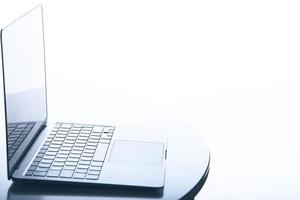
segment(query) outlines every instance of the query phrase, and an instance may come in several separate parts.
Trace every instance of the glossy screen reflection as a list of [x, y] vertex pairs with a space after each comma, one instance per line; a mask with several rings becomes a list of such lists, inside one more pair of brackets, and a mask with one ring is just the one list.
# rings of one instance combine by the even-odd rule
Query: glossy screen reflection
[[[45, 78], [44, 42], [43, 33], [42, 7], [38, 6], [12, 23], [10, 24], [1, 31], [2, 57], [3, 65], [6, 115], [8, 155], [9, 160], [13, 160], [18, 148], [23, 142], [26, 137], [31, 137], [30, 133], [36, 125], [46, 120], [47, 116]], [[7, 164], [11, 165], [15, 163], [10, 162]], [[20, 157], [14, 159], [16, 162]], [[9, 171], [12, 168], [9, 165]]]

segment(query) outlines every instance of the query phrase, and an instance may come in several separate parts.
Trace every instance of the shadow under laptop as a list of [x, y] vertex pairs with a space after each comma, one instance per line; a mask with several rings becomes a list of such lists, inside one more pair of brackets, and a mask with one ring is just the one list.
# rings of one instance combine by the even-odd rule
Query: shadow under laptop
[[93, 197], [97, 198], [102, 197], [103, 199], [112, 198], [119, 198], [121, 197], [130, 199], [135, 198], [161, 198], [163, 195], [163, 189], [159, 190], [154, 190], [146, 188], [137, 187], [131, 187], [109, 186], [91, 186], [56, 184], [47, 184], [25, 183], [13, 183], [10, 187], [7, 196], [7, 200], [39, 200], [47, 198], [47, 199], [51, 199], [51, 197], [57, 199], [58, 196], [63, 197], [67, 199], [74, 197], [79, 198], [79, 197], [86, 198], [91, 197], [93, 200]]

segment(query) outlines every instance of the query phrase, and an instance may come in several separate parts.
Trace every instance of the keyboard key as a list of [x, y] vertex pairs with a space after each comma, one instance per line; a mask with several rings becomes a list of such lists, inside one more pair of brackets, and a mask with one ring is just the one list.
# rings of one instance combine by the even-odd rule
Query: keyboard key
[[99, 148], [97, 148], [93, 158], [94, 161], [104, 161], [107, 150], [109, 146], [108, 144], [101, 144], [101, 145], [97, 147]]
[[35, 171], [38, 172], [47, 172], [48, 170], [48, 168], [43, 168], [37, 167]]
[[[46, 152], [45, 155], [48, 156], [56, 156], [57, 152]], [[42, 157], [43, 157], [43, 155], [39, 156]]]
[[35, 171], [32, 171], [28, 170], [25, 174], [25, 176], [32, 176], [34, 172]]
[[78, 159], [78, 161], [81, 156], [80, 153], [77, 153], [75, 152], [73, 150], [69, 156], [69, 158], [70, 158]]
[[16, 144], [15, 146], [14, 144], [11, 148], [11, 150], [16, 150], [17, 148]]
[[97, 133], [93, 133], [90, 138], [93, 139], [93, 137], [97, 139], [98, 140], [102, 137], [100, 136], [104, 134]]
[[73, 137], [77, 138], [78, 134], [79, 133], [69, 133], [68, 135], [69, 137]]
[[73, 162], [68, 160], [65, 164], [65, 165], [72, 166], [76, 166], [77, 164], [77, 162]]
[[87, 142], [86, 146], [92, 146], [97, 147], [97, 143], [95, 143]]
[[48, 148], [58, 149], [62, 146], [59, 144], [52, 143], [50, 147]]
[[55, 158], [54, 162], [55, 161], [56, 162], [60, 162], [64, 163], [67, 159], [68, 158], [57, 158], [59, 157]]
[[93, 171], [89, 170], [88, 175], [99, 175], [100, 173], [100, 171]]
[[102, 167], [98, 166], [97, 167], [95, 166], [91, 166], [90, 165], [89, 170], [98, 171], [100, 171]]
[[90, 165], [90, 161], [86, 161], [80, 160], [79, 163], [81, 165]]
[[69, 155], [70, 151], [61, 150], [60, 149], [59, 154], [68, 155]]
[[69, 143], [71, 142], [67, 143], [67, 141], [64, 141], [64, 146], [67, 147], [73, 147], [75, 145], [72, 145], [76, 142]]
[[97, 140], [97, 141], [100, 140], [100, 136], [90, 136], [90, 139]]
[[59, 132], [69, 132], [70, 129], [68, 128], [60, 127], [59, 130]]
[[94, 154], [92, 153], [85, 153], [85, 152], [81, 155], [84, 157], [93, 157]]
[[41, 150], [47, 150], [48, 148], [49, 147], [43, 146], [42, 146]]
[[67, 170], [62, 170], [60, 174], [60, 177], [63, 178], [71, 178], [73, 174], [73, 171]]
[[77, 163], [79, 160], [79, 158], [74, 158], [69, 156], [68, 160], [69, 162], [73, 162]]
[[[38, 162], [42, 160], [42, 158], [35, 158], [34, 161]], [[43, 158], [44, 160], [46, 156], [44, 156]]]
[[63, 154], [58, 153], [56, 157], [57, 158], [65, 158], [65, 160], [68, 156], [69, 155]]
[[82, 128], [86, 128], [84, 127], [89, 128], [93, 128], [95, 126], [93, 125], [84, 124], [82, 127]]
[[91, 135], [88, 133], [82, 133], [81, 131], [80, 136], [80, 137], [84, 137], [87, 138]]
[[84, 140], [84, 141], [88, 140], [89, 136], [89, 135], [84, 134], [80, 134], [77, 139], [78, 140]]
[[68, 129], [72, 127], [72, 124], [64, 123], [65, 124], [61, 124], [60, 128], [68, 128]]
[[30, 166], [28, 170], [30, 171], [34, 171], [35, 170], [37, 166]]
[[71, 132], [75, 131], [75, 132], [79, 131], [78, 132], [82, 129], [78, 127], [75, 127], [73, 126], [70, 131]]
[[[56, 141], [58, 140], [54, 140], [52, 143], [52, 145], [61, 145], [63, 144], [63, 141], [62, 140]], [[60, 139], [62, 139], [61, 137]], [[58, 147], [59, 147], [60, 146], [58, 146]]]
[[47, 164], [51, 164], [52, 162], [52, 160], [46, 159], [43, 158], [40, 162], [40, 163]]
[[66, 136], [66, 135], [58, 133], [55, 138], [60, 138], [64, 139]]
[[39, 162], [41, 163], [37, 166], [40, 168], [49, 168], [51, 164], [49, 163], [45, 163]]
[[92, 131], [91, 136], [99, 136], [103, 133], [99, 132], [93, 132]]
[[80, 136], [89, 136], [91, 132], [92, 131], [88, 131], [82, 130], [80, 132]]
[[[68, 140], [64, 141], [64, 146], [74, 147], [73, 146], [73, 145], [75, 142], [75, 140]], [[67, 144], [68, 144], [68, 145], [67, 146]], [[70, 145], [69, 146], [69, 144], [70, 144]]]
[[40, 171], [35, 171], [33, 175], [33, 176], [37, 176], [42, 177], [46, 176], [46, 172]]
[[89, 139], [88, 142], [91, 143], [98, 143], [98, 140], [93, 139]]
[[76, 141], [77, 142], [73, 145], [76, 147], [84, 147], [85, 145], [86, 144], [79, 143]]
[[110, 127], [104, 127], [103, 132], [105, 133], [106, 132], [110, 132], [108, 131], [114, 128]]
[[100, 132], [100, 134], [103, 130], [103, 127], [101, 126], [96, 126], [93, 128], [93, 132]]
[[77, 167], [77, 169], [88, 169], [89, 167], [89, 165], [84, 165], [78, 164]]
[[60, 167], [64, 166], [64, 162], [55, 162], [55, 160], [52, 164], [52, 166], [57, 166], [59, 167], [62, 166]]
[[70, 153], [73, 155], [79, 155], [80, 156], [81, 155], [83, 151], [74, 150]]
[[29, 123], [27, 127], [32, 127], [36, 124], [32, 122], [33, 123]]
[[76, 136], [72, 136], [68, 135], [65, 140], [68, 141], [74, 141], [78, 138]]
[[73, 178], [76, 179], [84, 179], [85, 178], [85, 174], [81, 173], [74, 173]]
[[101, 161], [92, 161], [91, 166], [98, 167], [99, 167], [103, 166], [103, 162]]
[[19, 124], [18, 123], [17, 128], [21, 128], [21, 129], [26, 127], [28, 125], [24, 123], [20, 123], [22, 124]]
[[83, 169], [77, 168], [75, 171], [75, 173], [82, 173], [86, 174], [88, 170], [89, 169]]
[[81, 157], [81, 160], [84, 161], [91, 161], [92, 159], [92, 157]]
[[97, 180], [99, 176], [97, 175], [92, 175], [88, 174], [86, 177], [86, 179], [91, 180]]
[[54, 127], [51, 131], [51, 133], [55, 133], [60, 129], [58, 127]]
[[97, 147], [95, 146], [86, 146], [85, 149], [90, 150], [94, 150], [95, 151]]
[[61, 150], [66, 151], [71, 151], [72, 148], [70, 147], [65, 147], [63, 146], [62, 145]]
[[65, 170], [69, 170], [74, 171], [76, 167], [77, 166], [69, 166], [67, 165], [62, 168]]
[[81, 128], [83, 129], [81, 130], [92, 131], [93, 129], [93, 127], [91, 126], [85, 126]]
[[63, 141], [64, 141], [64, 138], [57, 138], [53, 139], [53, 143], [55, 140], [56, 142]]
[[59, 150], [59, 148], [57, 148], [49, 147], [48, 150], [48, 152], [58, 152]]
[[[84, 147], [78, 147], [74, 146], [73, 149], [74, 150], [78, 151], [83, 151]], [[79, 152], [81, 153], [83, 152]]]
[[79, 144], [83, 144], [84, 147], [87, 141], [85, 140], [83, 140], [77, 139], [76, 143]]
[[68, 134], [68, 130], [63, 130], [59, 129], [56, 133], [56, 137], [61, 136], [62, 136], [66, 137]]
[[100, 139], [100, 143], [107, 144], [111, 143], [110, 142], [110, 140], [104, 139]]
[[86, 149], [82, 152], [85, 153], [89, 153], [93, 154], [95, 151], [95, 150]]
[[58, 171], [62, 170], [62, 166], [51, 166], [51, 168], [49, 169], [54, 170], [60, 170]]
[[19, 140], [20, 138], [22, 142], [23, 140], [26, 136], [26, 134], [22, 135], [20, 135]]
[[46, 155], [42, 158], [45, 160], [53, 160], [55, 157], [55, 155], [50, 155], [44, 154]]
[[31, 166], [36, 166], [40, 163], [38, 162], [34, 162], [36, 161], [32, 162]]
[[60, 171], [54, 170], [49, 170], [47, 174], [47, 177], [58, 177], [60, 173]]
[[112, 135], [110, 134], [102, 134], [101, 137], [101, 139], [105, 139], [110, 140], [112, 139]]

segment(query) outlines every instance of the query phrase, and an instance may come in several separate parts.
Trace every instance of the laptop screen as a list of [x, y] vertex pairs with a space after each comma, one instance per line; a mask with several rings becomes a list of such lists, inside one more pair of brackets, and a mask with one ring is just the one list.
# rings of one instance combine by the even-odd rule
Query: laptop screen
[[[22, 154], [28, 147], [33, 138], [29, 138], [37, 135], [37, 133], [33, 134], [30, 132], [37, 130], [36, 126], [41, 126], [41, 122], [45, 121], [47, 117], [45, 74], [44, 45], [43, 29], [42, 6], [37, 6], [29, 12], [2, 29], [1, 34], [2, 60], [4, 84], [5, 106], [6, 113], [7, 141], [8, 172], [9, 178], [12, 173], [13, 167], [22, 157]], [[23, 152], [17, 152], [21, 149]]]

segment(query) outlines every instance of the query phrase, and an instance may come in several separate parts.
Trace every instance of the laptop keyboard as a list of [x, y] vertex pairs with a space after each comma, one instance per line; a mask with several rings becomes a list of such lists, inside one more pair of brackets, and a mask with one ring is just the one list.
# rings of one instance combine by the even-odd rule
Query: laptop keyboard
[[7, 147], [8, 145], [8, 157], [10, 160], [15, 153], [33, 127], [34, 127], [35, 123], [31, 122], [29, 123], [9, 123], [7, 124], [8, 142]]
[[115, 127], [109, 126], [85, 125], [66, 123], [56, 123], [52, 131], [49, 135], [25, 174], [25, 176], [47, 177], [56, 178], [77, 179], [98, 180], [100, 175], [104, 160], [112, 138]]

